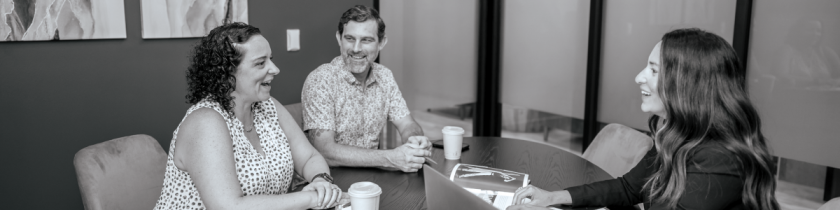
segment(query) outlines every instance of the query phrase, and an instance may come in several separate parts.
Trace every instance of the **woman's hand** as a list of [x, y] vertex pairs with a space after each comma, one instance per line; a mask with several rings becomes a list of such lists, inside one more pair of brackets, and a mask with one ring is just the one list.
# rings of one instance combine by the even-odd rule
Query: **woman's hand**
[[348, 194], [344, 193], [342, 193], [341, 196], [335, 204], [334, 206], [330, 206], [316, 207], [311, 209], [329, 209], [335, 207], [335, 210], [340, 210], [344, 208], [345, 206], [349, 206], [350, 202], [350, 197]]
[[326, 181], [320, 178], [317, 178], [311, 183], [303, 188], [301, 191], [315, 191], [317, 194], [317, 198], [311, 206], [314, 206], [315, 209], [323, 209], [334, 206], [339, 203], [340, 199], [343, 198], [341, 189], [337, 186]]
[[[561, 203], [556, 201], [564, 200], [562, 199], [555, 198], [553, 193], [539, 188], [532, 185], [528, 185], [528, 186], [517, 189], [514, 196], [514, 205], [525, 204], [543, 207], [554, 204]], [[526, 198], [530, 199], [529, 202]]]
[[550, 208], [541, 206], [538, 206], [526, 204], [519, 204], [521, 205], [516, 205], [507, 207], [506, 210], [550, 210]]

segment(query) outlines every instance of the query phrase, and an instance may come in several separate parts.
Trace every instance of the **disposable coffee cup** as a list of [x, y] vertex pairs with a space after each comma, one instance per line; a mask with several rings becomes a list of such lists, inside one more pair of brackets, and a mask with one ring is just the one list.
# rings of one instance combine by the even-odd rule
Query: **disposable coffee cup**
[[381, 188], [377, 184], [370, 182], [365, 181], [352, 184], [348, 190], [348, 194], [350, 195], [352, 210], [379, 210], [379, 203], [380, 195], [382, 192]]
[[445, 159], [455, 160], [460, 159], [462, 147], [464, 130], [463, 128], [455, 126], [446, 126], [442, 129], [445, 157]]

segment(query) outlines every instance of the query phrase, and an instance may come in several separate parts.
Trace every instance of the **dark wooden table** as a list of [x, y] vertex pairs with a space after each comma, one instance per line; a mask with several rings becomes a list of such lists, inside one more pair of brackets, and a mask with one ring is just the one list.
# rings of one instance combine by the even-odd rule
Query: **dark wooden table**
[[[445, 160], [443, 149], [433, 148], [433, 158], [438, 164], [427, 163], [433, 168], [445, 174], [449, 174], [456, 163], [464, 163], [481, 165], [527, 173], [530, 174], [531, 184], [550, 191], [561, 190], [565, 188], [613, 178], [603, 170], [579, 156], [553, 145], [547, 143], [516, 139], [493, 137], [465, 137], [463, 142], [469, 144], [469, 149], [462, 152], [461, 160]], [[424, 180], [422, 171], [415, 173], [406, 173], [399, 171], [390, 171], [373, 168], [334, 167], [330, 169], [335, 183], [345, 191], [355, 182], [368, 181], [378, 184], [383, 191], [380, 197], [380, 209], [388, 210], [393, 209], [426, 209]]]

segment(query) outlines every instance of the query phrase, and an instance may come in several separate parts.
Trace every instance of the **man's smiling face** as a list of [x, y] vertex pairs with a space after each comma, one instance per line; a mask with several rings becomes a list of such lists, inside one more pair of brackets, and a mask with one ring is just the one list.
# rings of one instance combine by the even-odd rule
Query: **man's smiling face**
[[337, 39], [339, 43], [342, 57], [346, 69], [355, 74], [365, 73], [376, 59], [380, 51], [384, 46], [388, 39], [379, 40], [377, 35], [378, 27], [377, 23], [374, 19], [369, 19], [363, 22], [351, 21], [347, 22], [344, 28], [343, 34], [336, 33]]

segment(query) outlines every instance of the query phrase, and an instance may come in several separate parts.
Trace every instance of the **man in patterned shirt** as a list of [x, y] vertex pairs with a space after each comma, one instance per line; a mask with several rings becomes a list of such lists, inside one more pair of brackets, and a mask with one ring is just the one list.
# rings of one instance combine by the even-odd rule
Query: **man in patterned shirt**
[[[407, 172], [415, 172], [421, 168], [426, 156], [430, 156], [430, 143], [421, 128], [411, 116], [404, 100], [390, 70], [384, 66], [374, 62], [387, 40], [384, 33], [385, 25], [375, 9], [357, 5], [344, 13], [341, 18], [336, 36], [342, 54], [335, 58], [331, 62], [320, 66], [308, 75], [303, 88], [302, 95], [304, 130], [312, 144], [321, 152], [330, 166], [347, 166], [395, 168]], [[388, 119], [394, 123], [406, 143], [392, 150], [379, 150], [379, 134], [386, 125]]]

